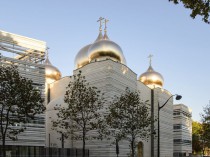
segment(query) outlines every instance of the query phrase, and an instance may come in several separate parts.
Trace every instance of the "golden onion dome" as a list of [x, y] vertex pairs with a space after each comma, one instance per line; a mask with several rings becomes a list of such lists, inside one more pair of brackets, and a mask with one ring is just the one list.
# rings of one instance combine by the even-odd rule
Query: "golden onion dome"
[[103, 37], [104, 38], [99, 38], [100, 34], [99, 35], [95, 42], [90, 46], [88, 52], [89, 62], [99, 59], [99, 60], [103, 58], [109, 58], [119, 62], [126, 65], [126, 61], [121, 48], [119, 45], [109, 39], [106, 33], [106, 31]]
[[158, 87], [162, 88], [164, 83], [164, 80], [161, 74], [153, 70], [152, 65], [151, 67], [151, 63], [147, 71], [144, 73], [140, 75], [139, 80], [141, 82], [148, 86], [148, 87], [153, 89], [154, 88]]
[[56, 67], [52, 65], [48, 58], [48, 55], [44, 63], [45, 67], [45, 75], [47, 83], [51, 83], [55, 81], [60, 79], [61, 77], [61, 73]]
[[88, 52], [88, 50], [91, 45], [92, 44], [90, 44], [86, 46], [81, 49], [80, 50], [77, 54], [75, 58], [75, 62], [74, 60], [75, 64], [75, 68], [77, 68], [75, 69], [80, 68], [89, 63]]

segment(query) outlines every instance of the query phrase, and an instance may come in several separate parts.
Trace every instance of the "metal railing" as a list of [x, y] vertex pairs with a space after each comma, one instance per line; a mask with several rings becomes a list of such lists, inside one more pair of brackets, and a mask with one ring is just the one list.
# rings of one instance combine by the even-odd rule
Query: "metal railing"
[[[83, 151], [82, 149], [70, 148], [49, 148], [39, 147], [19, 146], [13, 146], [9, 148], [6, 148], [6, 157], [83, 157]], [[85, 150], [85, 157], [89, 157], [89, 150]], [[1, 150], [0, 153], [0, 157], [4, 157], [3, 156]]]

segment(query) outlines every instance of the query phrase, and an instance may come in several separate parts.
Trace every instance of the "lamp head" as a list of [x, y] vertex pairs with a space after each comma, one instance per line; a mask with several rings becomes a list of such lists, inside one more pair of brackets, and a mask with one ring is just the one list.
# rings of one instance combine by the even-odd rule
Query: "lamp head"
[[183, 97], [182, 96], [177, 94], [175, 99], [178, 100], [179, 100]]

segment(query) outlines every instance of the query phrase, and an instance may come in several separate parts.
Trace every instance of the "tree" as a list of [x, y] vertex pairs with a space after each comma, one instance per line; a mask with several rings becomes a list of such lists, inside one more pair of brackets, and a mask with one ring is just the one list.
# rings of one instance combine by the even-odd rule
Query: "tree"
[[200, 136], [201, 136], [202, 132], [202, 124], [198, 122], [194, 121], [192, 123], [192, 149], [194, 154], [200, 154], [200, 153], [202, 150], [202, 144]]
[[202, 137], [203, 151], [203, 155], [206, 147], [210, 148], [208, 147], [210, 147], [210, 104], [209, 104], [205, 107], [204, 108], [204, 113], [201, 114], [202, 120]]
[[85, 76], [82, 76], [81, 70], [77, 75], [74, 75], [67, 88], [67, 90], [65, 96], [64, 101], [67, 105], [66, 107], [62, 107], [58, 109], [58, 115], [57, 113], [58, 119], [55, 121], [53, 121], [53, 129], [54, 129], [58, 132], [64, 135], [65, 139], [66, 138], [70, 137], [71, 139], [78, 140], [82, 140], [83, 144], [83, 157], [85, 156], [85, 150], [86, 140], [89, 139], [93, 138], [97, 138], [97, 136], [89, 133], [97, 129], [101, 121], [102, 113], [100, 110], [102, 109], [104, 100], [103, 98], [103, 94], [95, 87], [90, 86], [88, 82], [85, 80]]
[[140, 99], [140, 95], [139, 92], [135, 91], [130, 91], [127, 87], [124, 93], [119, 97], [116, 96], [113, 102], [109, 107], [109, 112], [110, 112], [107, 116], [106, 120], [109, 127], [112, 129], [116, 130], [114, 134], [117, 141], [124, 139], [130, 142], [131, 156], [134, 157], [135, 155], [136, 139], [139, 138], [142, 140], [148, 140], [150, 133], [151, 117], [149, 113], [148, 102], [149, 101], [145, 101], [145, 102]]
[[192, 10], [190, 11], [192, 11], [190, 15], [193, 19], [198, 15], [202, 16], [203, 21], [206, 23], [210, 24], [209, 13], [210, 15], [210, 0], [168, 0], [170, 1], [176, 3], [174, 4], [179, 4], [180, 2], [183, 3], [184, 7], [190, 9]]
[[202, 120], [204, 123], [209, 124], [210, 124], [210, 104], [209, 103], [206, 107], [205, 106], [203, 111], [205, 112], [201, 114]]
[[2, 156], [5, 157], [5, 145], [6, 137], [11, 139], [13, 140], [17, 140], [17, 135], [21, 132], [22, 132], [26, 129], [24, 125], [26, 123], [33, 119], [36, 114], [44, 113], [42, 112], [46, 109], [45, 108], [43, 104], [43, 100], [41, 96], [41, 92], [34, 87], [32, 81], [28, 79], [21, 76], [15, 66], [10, 66], [0, 65], [0, 121], [0, 138], [2, 141]]

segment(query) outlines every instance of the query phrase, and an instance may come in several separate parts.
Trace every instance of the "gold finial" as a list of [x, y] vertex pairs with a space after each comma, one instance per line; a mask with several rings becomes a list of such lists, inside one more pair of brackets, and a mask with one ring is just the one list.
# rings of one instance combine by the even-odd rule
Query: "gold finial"
[[105, 18], [100, 17], [99, 20], [96, 21], [100, 23], [99, 31], [101, 32], [102, 30], [102, 20]]
[[51, 48], [47, 47], [46, 50], [46, 58], [50, 57], [49, 56], [49, 52], [47, 51]]
[[104, 31], [107, 32], [107, 22], [109, 22], [109, 20], [107, 19], [104, 20], [105, 26]]
[[151, 65], [153, 55], [150, 54], [148, 57], [149, 59], [150, 67]]
[[109, 38], [107, 34], [107, 23], [109, 20], [108, 19], [104, 19], [105, 26], [104, 31], [104, 35], [103, 39], [108, 40], [109, 40]]
[[46, 55], [45, 64], [51, 64], [49, 60], [49, 50], [48, 52], [49, 48], [48, 46], [46, 49]]

